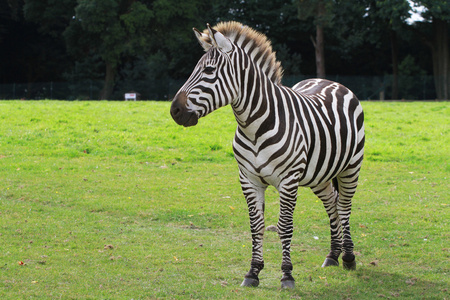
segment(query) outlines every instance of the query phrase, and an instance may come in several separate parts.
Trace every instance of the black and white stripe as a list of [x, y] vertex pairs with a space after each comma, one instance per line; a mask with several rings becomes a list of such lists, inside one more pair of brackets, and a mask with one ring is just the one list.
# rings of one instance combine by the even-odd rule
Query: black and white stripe
[[343, 251], [343, 266], [352, 270], [356, 266], [349, 224], [352, 198], [356, 190], [359, 172], [363, 160], [364, 138], [363, 111], [357, 98], [349, 89], [337, 83], [321, 79], [304, 80], [291, 88], [281, 85], [281, 68], [275, 60], [270, 44], [264, 36], [236, 22], [221, 24], [202, 33], [196, 30], [196, 35], [206, 52], [195, 68], [191, 76], [174, 98], [171, 109], [172, 116], [179, 125], [190, 126], [197, 124], [198, 119], [220, 107], [231, 104], [238, 124], [233, 144], [234, 153], [239, 167], [239, 176], [243, 192], [248, 204], [253, 245], [251, 269], [244, 278], [243, 286], [257, 286], [259, 282], [258, 275], [264, 266], [262, 241], [265, 229], [264, 216], [264, 193], [268, 185], [274, 185], [280, 193], [280, 213], [277, 229], [282, 245], [282, 287], [294, 287], [290, 249], [293, 230], [293, 214], [296, 202], [298, 186], [308, 186], [322, 200], [330, 219], [331, 248], [323, 266], [338, 265], [338, 258]]

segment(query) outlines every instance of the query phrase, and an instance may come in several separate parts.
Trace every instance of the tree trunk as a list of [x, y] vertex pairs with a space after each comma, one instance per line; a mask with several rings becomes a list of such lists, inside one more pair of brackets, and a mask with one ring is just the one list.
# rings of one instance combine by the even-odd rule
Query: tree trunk
[[324, 43], [324, 26], [323, 24], [326, 13], [326, 9], [325, 5], [323, 1], [319, 1], [317, 8], [316, 23], [316, 35], [315, 39], [311, 38], [313, 42], [315, 49], [316, 68], [317, 78], [325, 78], [326, 74], [325, 69]]
[[391, 29], [390, 32], [391, 49], [392, 63], [393, 78], [392, 85], [392, 92], [391, 99], [396, 100], [398, 99], [398, 78], [399, 74], [398, 63], [398, 50], [397, 35], [395, 31]]
[[434, 38], [432, 42], [431, 48], [432, 52], [433, 68], [434, 77], [437, 99], [442, 100], [448, 100], [450, 95], [449, 96], [450, 82], [450, 64], [449, 41], [449, 37], [448, 26], [447, 22], [439, 19], [434, 19], [433, 22]]
[[316, 29], [316, 37], [314, 45], [315, 47], [316, 69], [317, 77], [320, 78], [325, 78], [326, 75], [325, 70], [325, 66], [324, 45], [324, 30], [323, 26], [317, 24]]
[[104, 85], [100, 93], [100, 100], [108, 100], [112, 94], [114, 85], [115, 74], [116, 70], [114, 65], [110, 62], [106, 62], [106, 71]]

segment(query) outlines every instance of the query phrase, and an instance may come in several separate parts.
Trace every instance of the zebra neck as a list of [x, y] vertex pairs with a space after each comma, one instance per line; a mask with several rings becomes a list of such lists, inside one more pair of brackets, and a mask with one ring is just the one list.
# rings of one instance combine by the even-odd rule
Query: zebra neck
[[266, 76], [262, 76], [262, 80], [248, 81], [244, 81], [243, 88], [241, 88], [241, 95], [233, 104], [233, 109], [241, 134], [245, 135], [248, 140], [255, 144], [257, 143], [258, 138], [262, 136], [269, 131], [274, 130], [279, 122], [284, 119], [284, 109], [280, 110], [278, 101], [284, 101], [282, 95], [280, 86], [276, 85], [266, 78]]

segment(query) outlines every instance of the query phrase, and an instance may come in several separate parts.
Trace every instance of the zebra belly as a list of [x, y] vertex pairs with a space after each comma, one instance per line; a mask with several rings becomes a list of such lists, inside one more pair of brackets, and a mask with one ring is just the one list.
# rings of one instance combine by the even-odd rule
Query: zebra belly
[[357, 143], [356, 136], [351, 137], [351, 135], [346, 139], [346, 143], [343, 145], [339, 135], [333, 137], [334, 143], [333, 147], [323, 140], [316, 140], [315, 147], [307, 146], [303, 139], [299, 139], [300, 143], [294, 143], [281, 150], [275, 146], [262, 150], [256, 146], [252, 147], [238, 143], [233, 143], [234, 153], [240, 169], [251, 181], [258, 185], [272, 185], [278, 188], [281, 182], [288, 178], [291, 180], [296, 179], [300, 186], [313, 187], [330, 180], [334, 178], [347, 168], [355, 154]]
[[300, 145], [284, 152], [283, 155], [274, 155], [277, 151], [277, 149], [267, 149], [263, 151], [256, 152], [255, 149], [249, 150], [234, 144], [233, 146], [236, 160], [242, 173], [252, 182], [256, 185], [266, 186], [271, 185], [277, 188], [279, 187], [282, 181], [288, 178], [297, 180], [302, 176], [306, 166], [306, 156], [305, 145]]
[[334, 141], [332, 145], [324, 140], [318, 140], [314, 147], [310, 147], [310, 151], [313, 152], [307, 155], [307, 162], [303, 173], [299, 178], [299, 185], [302, 186], [313, 187], [329, 181], [337, 176], [347, 168], [355, 154], [357, 144], [354, 135], [352, 139], [350, 135], [346, 140], [345, 144], [343, 146], [340, 136], [336, 134], [333, 138]]
[[315, 169], [311, 168], [309, 172], [307, 169], [307, 171], [303, 173], [299, 180], [299, 186], [308, 187], [314, 187], [320, 184], [328, 181], [334, 178], [341, 172], [343, 168], [341, 168], [332, 173], [328, 173], [324, 176], [323, 177], [319, 177], [314, 174], [316, 173], [312, 171], [310, 171]]

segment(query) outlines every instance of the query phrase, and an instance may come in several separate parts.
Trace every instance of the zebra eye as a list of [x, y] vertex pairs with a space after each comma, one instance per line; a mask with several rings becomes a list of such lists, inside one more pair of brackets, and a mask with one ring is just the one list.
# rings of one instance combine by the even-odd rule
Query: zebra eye
[[209, 75], [213, 74], [215, 70], [215, 68], [210, 66], [208, 66], [204, 68], [203, 72]]

